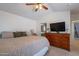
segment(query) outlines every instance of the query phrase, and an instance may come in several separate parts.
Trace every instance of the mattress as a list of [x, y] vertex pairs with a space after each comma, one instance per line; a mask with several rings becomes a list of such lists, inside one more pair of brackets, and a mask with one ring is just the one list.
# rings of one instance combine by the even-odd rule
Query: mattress
[[0, 39], [0, 56], [33, 56], [34, 55], [45, 47], [49, 47], [49, 42], [48, 41], [45, 37], [37, 36], [27, 36], [25, 37], [14, 38], [6, 39]]

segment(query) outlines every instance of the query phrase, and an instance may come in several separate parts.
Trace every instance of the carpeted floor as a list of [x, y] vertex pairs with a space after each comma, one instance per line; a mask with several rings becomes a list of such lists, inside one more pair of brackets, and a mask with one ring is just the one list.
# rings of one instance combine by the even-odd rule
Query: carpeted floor
[[70, 52], [63, 49], [51, 46], [48, 51], [46, 55], [47, 56], [79, 56], [79, 53], [70, 51]]

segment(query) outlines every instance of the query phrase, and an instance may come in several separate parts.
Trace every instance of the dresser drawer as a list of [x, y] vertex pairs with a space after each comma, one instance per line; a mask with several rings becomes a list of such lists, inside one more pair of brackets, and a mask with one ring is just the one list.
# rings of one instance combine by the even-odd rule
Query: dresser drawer
[[70, 35], [65, 33], [57, 34], [59, 33], [47, 33], [46, 36], [48, 39], [51, 45], [54, 46], [68, 50], [70, 49]]

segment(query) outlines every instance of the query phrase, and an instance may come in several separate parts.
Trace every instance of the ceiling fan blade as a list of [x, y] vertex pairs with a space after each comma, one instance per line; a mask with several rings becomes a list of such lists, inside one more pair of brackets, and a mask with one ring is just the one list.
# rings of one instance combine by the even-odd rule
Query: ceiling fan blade
[[42, 6], [45, 10], [49, 10], [47, 9], [49, 8], [43, 5]]
[[36, 3], [26, 3], [26, 5], [36, 5]]

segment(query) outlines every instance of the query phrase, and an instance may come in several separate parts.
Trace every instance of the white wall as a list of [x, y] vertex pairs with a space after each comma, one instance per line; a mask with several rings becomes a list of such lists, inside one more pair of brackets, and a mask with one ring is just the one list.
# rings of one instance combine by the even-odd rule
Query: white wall
[[13, 14], [2, 11], [0, 11], [0, 32], [5, 31], [30, 31], [31, 29], [35, 29], [33, 30], [39, 34], [41, 33], [41, 29], [40, 26], [41, 28], [40, 23], [47, 23], [49, 28], [50, 26], [49, 25], [50, 23], [61, 22], [65, 21], [66, 23], [66, 32], [69, 33], [70, 33], [70, 12], [69, 11], [59, 12], [52, 12], [45, 14], [47, 15], [41, 18], [40, 17], [38, 21], [37, 19], [37, 21], [26, 18]]
[[48, 29], [50, 27], [49, 24], [52, 23], [59, 22], [63, 22], [63, 20], [66, 24], [66, 31], [64, 32], [69, 33], [70, 33], [70, 11], [66, 11], [62, 12], [55, 12], [49, 13], [44, 17], [40, 19], [42, 20], [38, 20], [37, 23], [38, 24], [39, 24], [38, 26], [37, 24], [37, 30], [39, 34], [41, 30], [40, 31], [40, 24], [42, 23], [47, 23], [48, 25]]
[[9, 13], [8, 12], [0, 11], [0, 33], [3, 31], [28, 31], [29, 32], [32, 28], [36, 33], [36, 21], [34, 20], [32, 20], [28, 18], [21, 17], [21, 16]]
[[74, 13], [76, 14], [71, 14], [71, 21], [79, 20], [79, 13]]

